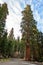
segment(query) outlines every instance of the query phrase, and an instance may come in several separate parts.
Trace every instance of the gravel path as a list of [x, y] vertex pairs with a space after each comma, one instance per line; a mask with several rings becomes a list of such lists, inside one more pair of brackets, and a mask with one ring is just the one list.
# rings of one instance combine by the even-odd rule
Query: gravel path
[[0, 65], [43, 65], [43, 64], [37, 63], [33, 63], [25, 61], [18, 59], [11, 59], [10, 61], [4, 62], [0, 62]]

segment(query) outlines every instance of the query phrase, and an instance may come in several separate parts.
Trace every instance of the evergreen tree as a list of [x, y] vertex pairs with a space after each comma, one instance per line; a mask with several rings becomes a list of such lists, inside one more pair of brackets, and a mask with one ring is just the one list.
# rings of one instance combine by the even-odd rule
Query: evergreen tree
[[13, 27], [10, 32], [8, 38], [10, 39], [8, 40], [13, 40], [14, 36], [13, 32], [14, 34]]
[[7, 31], [5, 29], [3, 36], [1, 44], [1, 53], [3, 57], [6, 57], [7, 53], [7, 47], [8, 43], [7, 38]]
[[1, 7], [0, 5], [0, 38], [2, 35], [4, 30], [6, 19], [6, 15], [7, 17], [8, 11], [7, 4], [5, 2], [4, 5], [3, 3]]
[[9, 34], [8, 39], [8, 49], [7, 47], [8, 51], [7, 49], [8, 57], [13, 56], [15, 43], [14, 33], [13, 28], [12, 28]]
[[[31, 53], [32, 54], [32, 57], [36, 57], [34, 56], [35, 55], [35, 51], [36, 49], [35, 49], [37, 47], [37, 44], [36, 43], [37, 43], [37, 32], [38, 30], [37, 30], [36, 24], [37, 24], [36, 21], [34, 20], [30, 5], [27, 5], [25, 8], [24, 11], [22, 11], [22, 15], [23, 15], [22, 22], [21, 22], [21, 27], [22, 27], [21, 32], [22, 32], [22, 38], [25, 41], [25, 44], [26, 44], [26, 54], [28, 57], [26, 57], [27, 60], [30, 60], [30, 56], [29, 55], [30, 55], [30, 50], [31, 50], [32, 53]], [[30, 47], [32, 48], [30, 49]], [[27, 49], [28, 47], [29, 49]], [[29, 51], [27, 52], [27, 50]], [[28, 53], [29, 52], [29, 53]]]
[[[4, 52], [2, 51], [3, 48], [2, 47], [4, 46], [4, 42], [3, 41], [5, 41], [6, 37], [7, 36], [5, 32], [5, 23], [6, 23], [6, 18], [8, 13], [8, 8], [7, 8], [7, 4], [5, 3], [1, 5], [0, 5], [0, 53], [1, 53], [1, 51]], [[5, 35], [5, 37], [4, 36]], [[4, 40], [2, 41], [2, 40]], [[4, 38], [3, 37], [4, 37]], [[3, 43], [2, 42], [3, 42]]]
[[43, 61], [43, 33], [42, 32], [38, 32], [37, 40], [38, 46], [39, 57], [38, 61]]

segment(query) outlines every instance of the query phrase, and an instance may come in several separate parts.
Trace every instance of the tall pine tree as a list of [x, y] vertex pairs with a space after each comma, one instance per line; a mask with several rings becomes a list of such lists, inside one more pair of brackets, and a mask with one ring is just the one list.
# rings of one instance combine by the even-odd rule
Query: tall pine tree
[[[2, 40], [5, 40], [7, 35], [5, 33], [5, 28], [6, 18], [8, 14], [8, 10], [7, 5], [5, 2], [4, 4], [0, 5], [0, 53], [3, 53], [1, 52], [3, 48], [2, 47], [3, 45]], [[5, 34], [6, 36], [3, 38], [3, 37]]]

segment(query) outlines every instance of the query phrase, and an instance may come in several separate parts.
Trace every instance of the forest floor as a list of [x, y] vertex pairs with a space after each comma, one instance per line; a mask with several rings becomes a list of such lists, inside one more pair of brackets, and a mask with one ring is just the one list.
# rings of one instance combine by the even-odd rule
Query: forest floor
[[21, 59], [11, 58], [13, 59], [11, 59], [7, 61], [0, 61], [0, 65], [43, 65], [43, 63], [37, 62], [33, 62], [25, 61]]

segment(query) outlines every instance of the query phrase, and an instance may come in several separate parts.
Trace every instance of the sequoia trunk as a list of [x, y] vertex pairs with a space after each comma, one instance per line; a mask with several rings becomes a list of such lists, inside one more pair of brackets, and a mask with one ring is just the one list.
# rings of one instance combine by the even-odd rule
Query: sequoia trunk
[[24, 58], [28, 61], [30, 61], [30, 47], [28, 46], [26, 46], [26, 58]]

